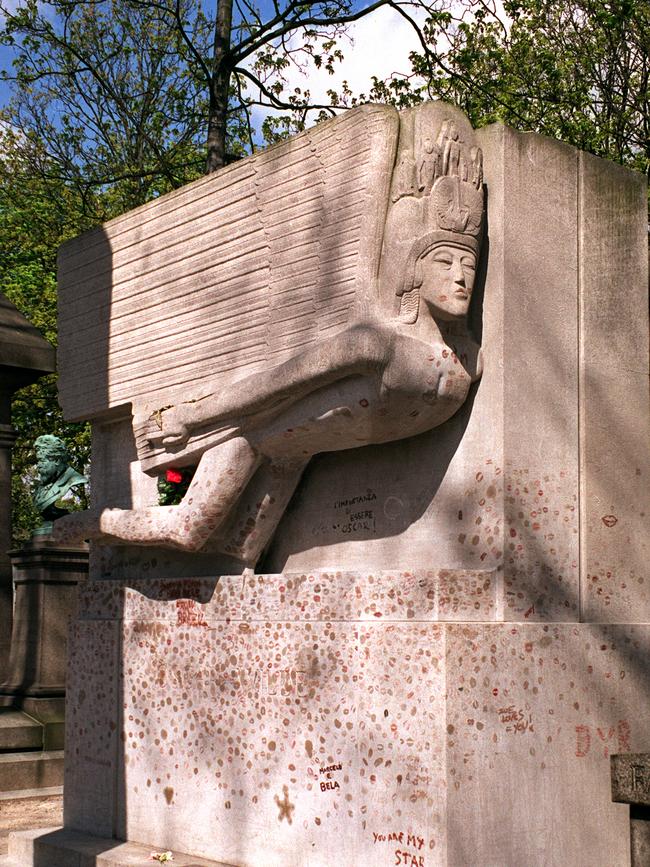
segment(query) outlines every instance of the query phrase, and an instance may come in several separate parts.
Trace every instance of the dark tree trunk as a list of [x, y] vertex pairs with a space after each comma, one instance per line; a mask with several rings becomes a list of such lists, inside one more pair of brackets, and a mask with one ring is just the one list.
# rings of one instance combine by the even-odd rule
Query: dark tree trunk
[[226, 154], [226, 123], [230, 77], [230, 69], [227, 62], [230, 45], [232, 18], [232, 0], [218, 0], [214, 40], [214, 49], [211, 82], [210, 80], [206, 173], [210, 173], [224, 166]]

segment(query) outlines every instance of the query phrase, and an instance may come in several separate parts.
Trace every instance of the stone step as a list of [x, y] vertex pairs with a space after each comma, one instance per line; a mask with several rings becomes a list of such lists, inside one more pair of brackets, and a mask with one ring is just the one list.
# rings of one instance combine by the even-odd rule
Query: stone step
[[28, 789], [37, 789], [48, 787], [59, 786], [63, 784], [63, 749], [37, 752], [23, 752], [0, 754], [0, 792], [7, 792]]
[[[100, 838], [60, 828], [47, 828], [12, 832], [9, 838], [9, 854], [0, 860], [2, 867], [71, 867], [131, 867], [155, 863], [151, 859], [151, 851], [160, 851], [160, 847], [146, 846], [134, 843], [126, 843], [112, 839]], [[174, 851], [171, 867], [236, 867], [238, 866], [204, 859]]]
[[8, 838], [9, 834], [14, 831], [46, 826], [58, 825], [62, 822], [63, 806], [63, 786], [7, 792], [0, 792], [0, 855], [7, 854]]
[[20, 710], [8, 709], [0, 709], [0, 753], [21, 750], [41, 750], [43, 746], [43, 725]]

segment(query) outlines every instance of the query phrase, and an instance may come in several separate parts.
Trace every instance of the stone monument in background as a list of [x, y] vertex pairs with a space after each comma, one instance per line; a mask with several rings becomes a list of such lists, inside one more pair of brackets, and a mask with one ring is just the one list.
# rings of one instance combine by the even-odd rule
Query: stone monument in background
[[[67, 419], [93, 421], [93, 508], [54, 523], [60, 539], [92, 538], [91, 581], [83, 588], [68, 673], [65, 831], [14, 837], [12, 857], [38, 865], [68, 852], [104, 853], [102, 864], [132, 863], [117, 840], [174, 853], [181, 863], [249, 865], [451, 865], [455, 867], [624, 864], [629, 857], [628, 808], [609, 799], [609, 754], [649, 751], [650, 639], [647, 264], [645, 183], [643, 177], [551, 140], [495, 125], [474, 132], [460, 111], [438, 102], [403, 111], [366, 105], [164, 197], [64, 245], [60, 257], [60, 396]], [[195, 475], [181, 504], [158, 507], [156, 475], [189, 466]]]
[[13, 623], [9, 650], [4, 660], [4, 676], [0, 682], [0, 795], [4, 807], [19, 813], [21, 807], [28, 811], [37, 803], [53, 807], [60, 803], [63, 769], [65, 690], [68, 629], [77, 609], [77, 585], [88, 575], [88, 547], [85, 543], [71, 544], [57, 542], [51, 537], [52, 520], [68, 512], [59, 502], [69, 491], [86, 482], [85, 478], [68, 465], [70, 456], [64, 442], [56, 436], [45, 435], [37, 438], [34, 445], [37, 459], [38, 479], [34, 494], [34, 504], [43, 519], [43, 524], [32, 532], [32, 536], [21, 548], [10, 551], [13, 574]]
[[7, 298], [0, 295], [0, 850], [4, 851], [7, 827], [24, 827], [25, 816], [56, 816], [61, 804], [61, 785], [63, 781], [63, 729], [66, 632], [70, 615], [75, 609], [76, 582], [87, 574], [87, 546], [61, 546], [45, 537], [11, 551], [11, 452], [16, 436], [11, 420], [11, 404], [15, 392], [55, 370], [55, 350]]
[[12, 570], [9, 552], [11, 545], [11, 453], [17, 434], [11, 423], [11, 400], [16, 391], [31, 384], [55, 369], [55, 350], [5, 296], [0, 293], [0, 678], [5, 675], [9, 651], [12, 625], [13, 597]]

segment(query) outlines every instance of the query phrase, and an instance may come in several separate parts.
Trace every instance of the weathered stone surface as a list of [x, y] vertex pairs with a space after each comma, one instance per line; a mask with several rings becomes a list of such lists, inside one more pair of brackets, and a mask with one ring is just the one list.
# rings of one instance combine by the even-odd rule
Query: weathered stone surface
[[95, 835], [109, 837], [115, 835], [114, 806], [116, 801], [118, 781], [121, 777], [117, 732], [122, 716], [118, 678], [119, 665], [117, 624], [110, 621], [82, 621], [73, 626], [70, 636], [67, 686], [69, 697], [66, 704], [66, 741], [70, 746], [66, 753], [64, 784], [68, 793], [64, 802], [64, 823], [66, 828], [91, 830]]
[[63, 780], [63, 750], [50, 750], [41, 752], [35, 752], [29, 751], [0, 754], [0, 791], [16, 791], [22, 789], [59, 786]]
[[10, 750], [20, 749], [22, 750], [43, 748], [43, 736], [42, 727], [37, 721], [20, 711], [6, 709], [0, 712], [0, 752], [6, 752]]
[[[431, 600], [432, 576], [415, 575], [281, 575], [189, 581], [93, 582], [85, 590], [75, 652], [78, 681], [70, 701], [83, 688], [86, 724], [70, 716], [70, 735], [82, 738], [67, 770], [66, 825], [87, 831], [113, 819], [116, 836], [243, 865], [258, 865], [261, 850], [268, 865], [286, 865], [331, 864], [333, 855], [345, 864], [394, 864], [399, 851], [404, 864], [455, 865], [588, 864], [601, 867], [624, 863], [629, 851], [626, 812], [609, 799], [609, 753], [647, 748], [650, 728], [638, 709], [650, 686], [650, 672], [637, 662], [650, 650], [650, 627], [621, 625], [476, 623], [437, 622]], [[93, 661], [113, 655], [118, 634], [123, 685], [115, 690], [117, 675], [97, 670]], [[110, 698], [100, 715], [87, 706], [97, 677], [99, 692]], [[537, 817], [534, 833], [529, 829], [531, 808]]]
[[229, 380], [282, 360], [319, 336], [342, 329], [364, 294], [371, 292], [376, 276], [389, 184], [398, 126], [397, 113], [386, 107], [366, 106], [161, 198], [63, 246], [59, 259], [61, 401], [68, 416], [84, 419], [140, 399], [161, 406], [169, 403], [170, 390], [186, 399], [188, 386], [195, 396], [201, 384], [223, 389]]
[[11, 563], [8, 552], [11, 547], [11, 452], [17, 434], [11, 424], [11, 399], [15, 391], [35, 381], [55, 368], [55, 350], [5, 296], [0, 293], [0, 681], [5, 677], [12, 626], [12, 614], [13, 604]]
[[0, 679], [5, 676], [9, 654], [12, 625], [13, 595], [11, 561], [8, 553], [11, 547], [11, 452], [16, 439], [16, 432], [10, 423], [11, 415], [10, 394], [0, 394]]
[[586, 154], [580, 154], [580, 259], [581, 377], [580, 398], [581, 428], [582, 594], [583, 616], [586, 620], [644, 622], [650, 621], [650, 451], [650, 405], [648, 383], [648, 299], [646, 185], [643, 177]]
[[630, 831], [631, 867], [643, 867], [650, 863], [650, 809], [646, 806], [630, 806]]
[[[11, 833], [9, 844], [9, 854], [6, 859], [0, 859], [1, 867], [23, 867], [27, 864], [42, 865], [48, 867], [141, 867], [146, 863], [152, 863], [151, 855], [153, 847], [118, 841], [70, 831], [57, 827], [47, 827], [37, 830]], [[174, 851], [173, 856], [174, 867], [236, 867], [222, 862], [209, 861]]]
[[44, 374], [52, 372], [55, 368], [55, 350], [41, 334], [17, 309], [4, 295], [0, 292], [0, 369], [7, 378], [15, 375], [14, 389], [34, 381]]
[[650, 754], [646, 753], [634, 754], [625, 753], [611, 755], [611, 777], [612, 799], [618, 802], [650, 806]]
[[629, 864], [629, 834], [627, 809], [610, 801], [609, 757], [612, 752], [643, 749], [650, 740], [647, 697], [650, 686], [650, 671], [644, 661], [650, 646], [650, 626], [578, 624], [513, 624], [506, 626], [474, 624], [448, 627], [447, 661], [448, 799], [448, 864], [459, 865], [610, 865]]
[[13, 701], [19, 706], [26, 696], [41, 698], [63, 697], [65, 691], [66, 659], [66, 643], [69, 626], [76, 613], [77, 585], [88, 575], [88, 551], [85, 545], [76, 548], [58, 545], [51, 540], [35, 539], [19, 551], [12, 552], [15, 592], [14, 625], [5, 681], [0, 684], [0, 702], [6, 704]]

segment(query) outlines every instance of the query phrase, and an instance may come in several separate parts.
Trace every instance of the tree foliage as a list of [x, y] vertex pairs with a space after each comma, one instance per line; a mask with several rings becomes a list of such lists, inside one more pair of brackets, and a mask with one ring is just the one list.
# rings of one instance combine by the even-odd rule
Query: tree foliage
[[352, 0], [273, 0], [265, 5], [266, 15], [252, 0], [217, 0], [216, 10], [199, 0], [20, 0], [16, 4], [0, 3], [4, 18], [0, 41], [14, 51], [13, 69], [4, 73], [16, 86], [4, 118], [43, 148], [57, 177], [75, 185], [83, 203], [90, 194], [111, 189], [115, 201], [101, 199], [103, 205], [118, 212], [186, 182], [204, 169], [211, 171], [256, 146], [253, 112], [257, 107], [289, 112], [276, 123], [268, 122], [262, 131], [270, 138], [302, 128], [310, 112], [331, 114], [347, 102], [332, 90], [326, 103], [314, 102], [308, 88], [288, 88], [287, 72], [291, 66], [333, 69], [342, 56], [337, 40], [349, 24], [385, 5], [394, 8], [418, 29], [409, 11], [426, 0], [377, 0], [361, 10], [354, 8]]
[[432, 14], [425, 29], [428, 50], [412, 55], [413, 71], [424, 84], [402, 79], [376, 83], [373, 97], [409, 103], [425, 97], [445, 99], [461, 107], [477, 127], [497, 120], [519, 129], [532, 130], [567, 142], [579, 148], [649, 174], [650, 168], [650, 4], [647, 0], [505, 0], [501, 10], [489, 0], [472, 0], [455, 16], [448, 10]]
[[[27, 160], [25, 153], [26, 143], [21, 141], [10, 131], [5, 129], [0, 136], [0, 281], [3, 292], [30, 320], [52, 344], [56, 346], [56, 287], [55, 272], [56, 252], [60, 243], [78, 233], [81, 224], [73, 217], [79, 211], [74, 202], [74, 194], [62, 184], [58, 184], [58, 196], [52, 186], [44, 190], [42, 178], [30, 171], [33, 158]], [[13, 454], [13, 477], [12, 481], [13, 515], [12, 525], [14, 544], [19, 545], [27, 539], [39, 520], [31, 504], [31, 486], [34, 476], [33, 442], [40, 434], [55, 433], [66, 441], [72, 454], [74, 466], [82, 471], [89, 461], [90, 440], [87, 426], [67, 423], [63, 420], [56, 396], [56, 376], [50, 375], [17, 392], [12, 403], [12, 420], [18, 435]]]
[[98, 223], [191, 180], [201, 173], [199, 141], [204, 120], [205, 105], [188, 62], [183, 42], [160, 18], [134, 4], [117, 0], [38, 3], [27, 1], [4, 11], [5, 21], [0, 40], [13, 48], [13, 69], [4, 71], [4, 77], [13, 83], [13, 95], [3, 112], [3, 119], [33, 146], [26, 159], [33, 157], [32, 170], [40, 175], [45, 185], [63, 182], [74, 191], [80, 220]]

